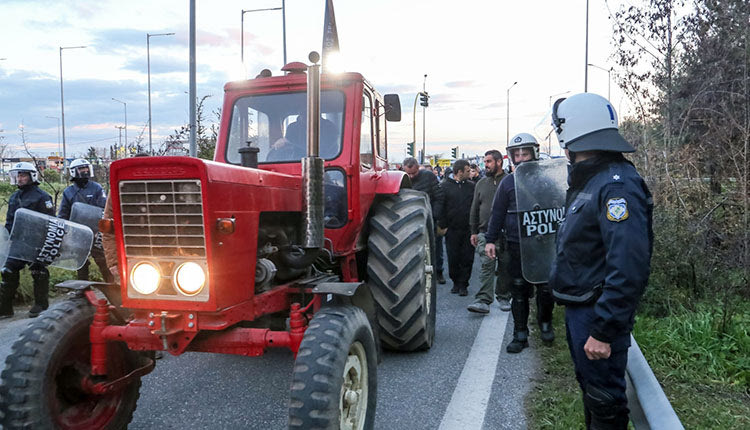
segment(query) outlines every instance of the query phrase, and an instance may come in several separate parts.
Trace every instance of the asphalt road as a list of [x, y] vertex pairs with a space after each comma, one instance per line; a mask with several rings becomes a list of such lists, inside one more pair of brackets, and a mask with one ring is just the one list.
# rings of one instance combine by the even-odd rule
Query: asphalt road
[[[530, 338], [531, 347], [519, 354], [508, 355], [504, 348], [512, 336], [512, 317], [494, 303], [488, 317], [467, 312], [466, 307], [472, 300], [478, 284], [478, 266], [475, 262], [469, 297], [450, 295], [451, 282], [438, 286], [438, 308], [435, 344], [430, 351], [418, 353], [387, 353], [378, 368], [378, 388], [376, 428], [393, 430], [408, 429], [526, 429], [523, 411], [523, 399], [538, 369], [538, 355], [535, 350], [541, 343], [534, 337]], [[283, 350], [270, 350], [263, 357], [255, 358], [217, 354], [187, 353], [178, 357], [167, 355], [157, 362], [156, 370], [142, 379], [141, 396], [130, 429], [284, 429], [287, 425], [287, 400], [293, 358], [290, 352]], [[9, 322], [0, 322], [0, 357], [3, 361], [17, 335], [26, 325], [28, 320], [15, 319]]]

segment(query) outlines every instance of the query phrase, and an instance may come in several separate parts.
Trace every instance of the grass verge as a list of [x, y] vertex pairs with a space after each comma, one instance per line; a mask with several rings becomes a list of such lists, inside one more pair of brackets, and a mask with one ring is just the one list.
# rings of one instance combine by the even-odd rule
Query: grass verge
[[[725, 334], [718, 336], [720, 313], [716, 306], [700, 306], [696, 312], [684, 311], [670, 317], [658, 318], [639, 316], [634, 331], [634, 336], [682, 423], [686, 429], [750, 429], [750, 321], [750, 303], [745, 303], [728, 326]], [[558, 335], [553, 347], [540, 348], [541, 362], [540, 376], [524, 402], [530, 429], [577, 429], [584, 428], [581, 394], [575, 378], [564, 332], [564, 308], [555, 307], [554, 324]]]

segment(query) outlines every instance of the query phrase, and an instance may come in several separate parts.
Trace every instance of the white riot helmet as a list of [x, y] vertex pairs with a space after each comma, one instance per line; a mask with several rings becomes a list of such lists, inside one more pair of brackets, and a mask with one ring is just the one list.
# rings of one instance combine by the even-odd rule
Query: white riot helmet
[[515, 160], [515, 154], [516, 150], [524, 148], [530, 148], [533, 152], [533, 160], [539, 160], [539, 145], [534, 136], [528, 133], [519, 133], [512, 138], [508, 144], [506, 150], [509, 158], [514, 165], [518, 164]]
[[9, 171], [10, 181], [11, 185], [18, 185], [18, 173], [29, 173], [31, 178], [32, 182], [38, 183], [38, 173], [36, 168], [33, 163], [27, 162], [18, 162], [13, 165]]
[[[87, 160], [83, 159], [76, 159], [72, 161], [69, 167], [69, 173], [72, 179], [89, 178], [93, 177], [93, 167]], [[80, 172], [86, 167], [88, 168], [88, 173], [84, 172]]]
[[604, 97], [591, 93], [582, 93], [566, 98], [557, 99], [552, 109], [552, 125], [557, 135], [559, 143], [562, 149], [567, 149], [572, 152], [593, 151], [628, 152], [636, 151], [618, 132], [618, 118], [616, 112], [609, 101]]

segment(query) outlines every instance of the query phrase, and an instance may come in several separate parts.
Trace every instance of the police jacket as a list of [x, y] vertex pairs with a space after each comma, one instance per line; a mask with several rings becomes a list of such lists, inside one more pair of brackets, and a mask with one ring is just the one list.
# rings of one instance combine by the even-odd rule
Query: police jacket
[[37, 183], [32, 183], [19, 188], [16, 192], [11, 195], [8, 206], [5, 228], [10, 233], [14, 222], [15, 214], [18, 209], [23, 208], [49, 215], [54, 216], [54, 205], [51, 196], [47, 193], [39, 188]]
[[552, 265], [549, 284], [558, 303], [568, 305], [593, 305], [596, 316], [590, 333], [595, 339], [610, 343], [617, 336], [629, 333], [632, 329], [636, 307], [648, 281], [653, 240], [652, 225], [652, 213], [653, 205], [650, 192], [632, 164], [624, 159], [620, 153], [606, 154], [574, 164], [569, 175], [569, 188], [566, 199], [566, 216], [557, 234], [556, 258]]
[[514, 174], [510, 174], [502, 179], [496, 191], [492, 206], [492, 211], [487, 230], [486, 237], [487, 243], [496, 243], [503, 229], [508, 242], [519, 242], [519, 238]]
[[80, 202], [99, 207], [104, 208], [106, 201], [106, 195], [101, 185], [93, 181], [89, 180], [81, 187], [77, 181], [65, 189], [58, 213], [58, 217], [67, 220], [70, 218], [70, 214], [73, 203]]
[[453, 230], [462, 230], [469, 231], [470, 210], [471, 208], [475, 185], [472, 181], [466, 180], [459, 182], [451, 177], [444, 180], [440, 185], [444, 193], [444, 205], [441, 218], [439, 219], [438, 224], [441, 228], [447, 228]]
[[432, 172], [425, 170], [419, 170], [416, 176], [411, 180], [413, 189], [427, 193], [430, 199], [432, 214], [434, 219], [440, 219], [443, 210], [444, 202], [444, 198], [443, 189], [439, 186], [439, 182], [436, 176]]
[[491, 214], [494, 197], [499, 184], [505, 176], [505, 173], [502, 169], [498, 169], [498, 173], [492, 177], [487, 176], [479, 180], [476, 185], [473, 198], [470, 215], [470, 224], [471, 234], [486, 233]]

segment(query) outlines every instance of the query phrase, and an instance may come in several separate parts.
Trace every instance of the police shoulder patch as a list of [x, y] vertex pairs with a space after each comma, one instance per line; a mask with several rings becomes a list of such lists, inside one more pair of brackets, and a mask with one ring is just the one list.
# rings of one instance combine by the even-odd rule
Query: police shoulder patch
[[51, 200], [47, 200], [46, 202], [45, 200], [45, 205], [47, 209], [51, 209], [53, 208], [53, 204]]
[[623, 198], [612, 198], [607, 201], [607, 220], [614, 222], [620, 222], [626, 220], [629, 216], [627, 205], [627, 201]]

